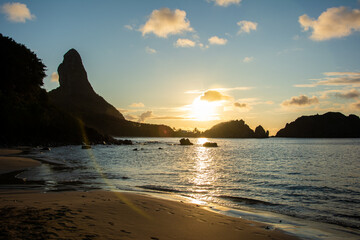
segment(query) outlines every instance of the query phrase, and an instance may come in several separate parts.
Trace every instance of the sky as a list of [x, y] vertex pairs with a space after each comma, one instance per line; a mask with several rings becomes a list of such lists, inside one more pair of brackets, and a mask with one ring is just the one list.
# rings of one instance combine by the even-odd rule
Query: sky
[[74, 48], [80, 53], [91, 84], [96, 92], [117, 108], [128, 120], [158, 124], [165, 124], [176, 128], [205, 130], [219, 122], [242, 119], [252, 128], [261, 125], [273, 135], [287, 123], [303, 115], [321, 114], [331, 111], [360, 115], [360, 0], [340, 0], [315, 1], [291, 0], [172, 0], [127, 0], [117, 1], [73, 0], [51, 1], [0, 1], [0, 33], [10, 37], [34, 51], [47, 67], [44, 88], [49, 91], [59, 86], [57, 68], [67, 50]]

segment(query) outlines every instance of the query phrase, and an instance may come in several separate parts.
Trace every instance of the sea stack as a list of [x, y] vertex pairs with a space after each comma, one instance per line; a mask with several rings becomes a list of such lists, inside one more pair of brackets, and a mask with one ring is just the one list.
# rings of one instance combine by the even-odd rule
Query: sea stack
[[52, 103], [65, 111], [70, 113], [79, 119], [87, 125], [96, 129], [104, 133], [111, 134], [110, 129], [106, 129], [106, 125], [110, 125], [104, 121], [110, 121], [114, 122], [121, 121], [125, 121], [123, 115], [113, 106], [96, 93], [93, 89], [89, 81], [79, 53], [74, 49], [70, 49], [64, 56], [63, 62], [58, 66], [59, 82], [60, 86], [57, 88], [49, 92], [49, 97]]

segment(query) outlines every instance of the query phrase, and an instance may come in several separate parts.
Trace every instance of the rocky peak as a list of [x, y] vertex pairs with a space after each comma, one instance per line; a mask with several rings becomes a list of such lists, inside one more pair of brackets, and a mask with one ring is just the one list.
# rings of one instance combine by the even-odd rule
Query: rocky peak
[[59, 65], [58, 70], [60, 87], [62, 92], [67, 95], [90, 95], [95, 93], [93, 89], [88, 80], [86, 71], [83, 65], [82, 60], [79, 53], [74, 49], [70, 49], [64, 56], [63, 62]]

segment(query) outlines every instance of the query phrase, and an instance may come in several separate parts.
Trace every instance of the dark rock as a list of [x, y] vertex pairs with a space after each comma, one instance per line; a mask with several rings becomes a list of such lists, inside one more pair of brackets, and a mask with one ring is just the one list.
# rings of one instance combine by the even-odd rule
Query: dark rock
[[182, 138], [181, 140], [180, 138], [180, 145], [193, 145], [193, 142], [192, 144], [188, 138], [184, 139], [186, 138]]
[[91, 149], [91, 146], [89, 145], [82, 145], [82, 149]]
[[268, 138], [269, 136], [269, 131], [267, 131], [265, 132], [264, 128], [260, 125], [257, 127], [256, 128], [254, 133], [256, 138]]
[[283, 137], [306, 138], [360, 138], [360, 120], [358, 116], [354, 115], [349, 115], [348, 117], [338, 112], [328, 112], [328, 113], [321, 115], [303, 116], [297, 119], [293, 122], [285, 124], [287, 125], [285, 127], [277, 132], [276, 137]]
[[138, 151], [138, 149], [136, 148], [134, 148], [133, 151]]
[[217, 124], [208, 130], [206, 130], [203, 134], [203, 136], [211, 138], [255, 138], [259, 137], [263, 138], [268, 136], [268, 132], [266, 133], [264, 129], [261, 126], [257, 127], [257, 131], [255, 132], [242, 120], [234, 120], [232, 121], [224, 122]]
[[215, 142], [206, 142], [202, 145], [205, 147], [218, 147], [217, 143]]

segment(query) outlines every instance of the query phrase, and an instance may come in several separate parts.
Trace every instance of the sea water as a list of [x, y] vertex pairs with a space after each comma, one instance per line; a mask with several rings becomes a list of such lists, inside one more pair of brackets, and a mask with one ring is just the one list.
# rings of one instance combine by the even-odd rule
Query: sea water
[[[37, 153], [34, 157], [60, 162], [65, 165], [43, 165], [23, 173], [20, 177], [42, 182], [46, 191], [89, 189], [95, 188], [117, 190], [158, 192], [169, 193], [216, 206], [228, 207], [226, 211], [218, 210], [220, 212], [247, 217], [258, 221], [253, 211], [271, 213], [343, 227], [344, 231], [348, 230], [353, 233], [360, 229], [360, 139], [298, 139], [280, 138], [258, 139], [189, 139], [195, 144], [190, 146], [179, 146], [179, 138], [131, 138], [135, 145], [97, 145], [85, 150], [78, 146], [67, 146], [54, 148], [50, 151]], [[216, 141], [219, 147], [215, 148], [206, 148], [201, 145], [206, 141]]]

